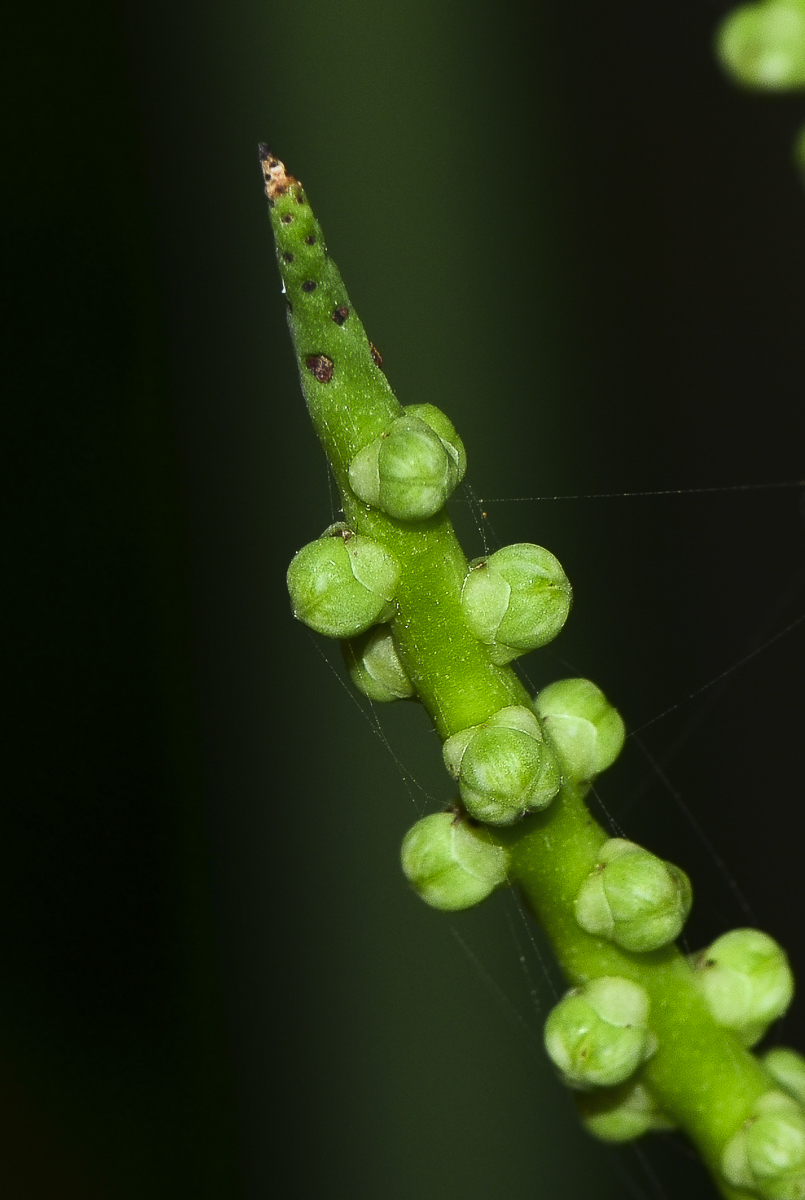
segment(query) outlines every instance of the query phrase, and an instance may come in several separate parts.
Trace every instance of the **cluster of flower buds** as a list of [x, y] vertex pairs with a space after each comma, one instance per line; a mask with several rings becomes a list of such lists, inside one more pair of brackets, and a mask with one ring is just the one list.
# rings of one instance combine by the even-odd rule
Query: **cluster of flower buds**
[[574, 1089], [584, 1091], [594, 1088], [611, 1087], [624, 1083], [657, 1049], [657, 1041], [649, 1026], [650, 999], [645, 989], [627, 978], [603, 975], [570, 992], [552, 1009], [546, 1022], [544, 1035], [547, 1052], [567, 1084]]
[[[535, 846], [558, 856], [576, 831], [579, 855], [564, 878], [547, 870], [539, 880], [561, 905], [560, 935], [575, 952], [574, 978], [585, 980], [556, 1004], [545, 1024], [546, 1051], [577, 1099], [587, 1129], [608, 1142], [622, 1142], [672, 1125], [658, 1100], [670, 1106], [685, 1126], [685, 1112], [675, 1091], [663, 1091], [664, 1054], [641, 1071], [658, 1049], [655, 1027], [668, 1017], [663, 981], [641, 955], [660, 950], [678, 937], [691, 907], [691, 886], [684, 872], [622, 837], [598, 841], [574, 814], [591, 782], [618, 757], [625, 737], [622, 719], [600, 690], [585, 678], [552, 683], [530, 701], [505, 664], [557, 637], [569, 615], [573, 590], [558, 560], [542, 546], [517, 543], [468, 564], [440, 512], [466, 472], [466, 453], [456, 430], [443, 412], [429, 404], [401, 408], [380, 368], [382, 362], [353, 310], [301, 186], [265, 146], [261, 160], [304, 395], [342, 493], [343, 510], [353, 527], [338, 523], [295, 555], [286, 575], [294, 616], [322, 635], [342, 639], [349, 676], [359, 690], [376, 703], [421, 696], [445, 736], [443, 759], [461, 794], [455, 809], [422, 818], [405, 836], [401, 853], [403, 872], [418, 895], [437, 910], [456, 911], [477, 904], [507, 882], [511, 870], [524, 885], [538, 874], [522, 868], [522, 843], [504, 828], [548, 807], [563, 790], [565, 832], [536, 817], [531, 823]], [[734, 1117], [744, 1116], [739, 1127], [720, 1131], [722, 1189], [764, 1200], [805, 1200], [805, 1058], [779, 1047], [753, 1065], [756, 1085]], [[675, 979], [702, 997], [732, 1056], [755, 1044], [791, 1002], [794, 984], [785, 954], [771, 937], [743, 928], [724, 935], [689, 962], [674, 960]], [[805, 86], [805, 0], [763, 0], [745, 5], [724, 22], [718, 39], [721, 60], [743, 83], [767, 89]], [[716, 1072], [706, 1087], [697, 1083], [693, 1105], [719, 1107]], [[433, 678], [423, 660], [434, 650]]]
[[595, 868], [584, 881], [575, 899], [574, 912], [579, 925], [587, 932], [607, 939], [624, 949], [635, 952], [655, 950], [675, 940], [682, 928], [690, 910], [692, 898], [691, 886], [684, 872], [626, 839], [614, 838], [605, 842], [599, 850]]
[[771, 937], [757, 930], [744, 928], [731, 931], [721, 936], [708, 948], [693, 956], [691, 960], [697, 984], [713, 1017], [719, 1025], [734, 1031], [746, 1046], [752, 1046], [761, 1039], [771, 1024], [785, 1013], [793, 997], [794, 989], [793, 976], [785, 952]]
[[466, 468], [466, 456], [462, 442], [450, 420], [436, 406], [425, 404], [405, 407], [403, 415], [393, 421], [383, 433], [357, 454], [349, 466], [349, 483], [359, 499], [395, 518], [403, 520], [423, 520], [438, 512], [463, 478]]
[[414, 890], [431, 906], [446, 911], [455, 911], [470, 907], [485, 899], [498, 887], [507, 881], [508, 853], [492, 841], [489, 831], [455, 812], [444, 812], [425, 817], [417, 822], [404, 838], [401, 854], [403, 872]]

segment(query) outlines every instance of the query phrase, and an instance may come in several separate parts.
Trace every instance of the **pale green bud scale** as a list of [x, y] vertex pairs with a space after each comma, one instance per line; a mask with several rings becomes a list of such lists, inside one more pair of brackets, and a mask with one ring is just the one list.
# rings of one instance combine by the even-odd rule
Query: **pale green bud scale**
[[743, 5], [728, 15], [720, 27], [717, 38], [717, 53], [723, 65], [738, 81], [746, 86], [771, 91], [792, 89], [805, 86], [805, 0], [765, 0], [761, 3]]
[[409, 699], [415, 697], [415, 690], [401, 662], [389, 625], [383, 624], [373, 627], [359, 637], [343, 641], [342, 647], [349, 674], [354, 686], [371, 700], [375, 702], [389, 702], [399, 699]]
[[581, 886], [574, 903], [574, 913], [581, 928], [594, 935], [606, 938], [624, 949], [636, 952], [645, 952], [657, 949], [675, 940], [681, 931], [690, 909], [692, 898], [690, 882], [684, 872], [629, 841], [617, 838], [606, 841], [600, 849], [596, 866]]
[[791, 1097], [771, 1090], [758, 1100], [751, 1115], [727, 1143], [723, 1152], [721, 1165], [724, 1178], [735, 1187], [749, 1189], [752, 1195], [767, 1200], [803, 1200], [805, 1196], [805, 1113]]
[[506, 851], [492, 842], [488, 831], [451, 812], [430, 815], [417, 822], [404, 838], [401, 855], [403, 872], [411, 885], [425, 902], [438, 909], [449, 911], [461, 910], [479, 903], [506, 881], [508, 858]]
[[431, 404], [405, 405], [403, 410], [404, 414], [413, 417], [417, 417], [428, 425], [436, 432], [443, 444], [446, 451], [453, 462], [458, 482], [462, 480], [466, 472], [467, 464], [466, 452], [463, 443], [450, 419], [437, 407]]
[[720, 1025], [732, 1029], [746, 1046], [752, 1046], [763, 1036], [771, 1023], [783, 1015], [790, 1004], [794, 991], [793, 976], [784, 951], [770, 936], [753, 929], [738, 929], [721, 936], [709, 948], [692, 957], [697, 983], [714, 1018]]
[[567, 619], [572, 599], [572, 588], [557, 559], [543, 547], [530, 544], [516, 544], [504, 548], [487, 557], [473, 561], [463, 586], [461, 600], [464, 617], [470, 630], [480, 641], [489, 646], [491, 660], [500, 666], [520, 655], [544, 645], [557, 636]]
[[578, 1090], [618, 1085], [628, 1079], [656, 1050], [657, 1042], [648, 1025], [650, 1002], [647, 992], [637, 984], [623, 977], [605, 976], [595, 979], [567, 994], [550, 1013], [545, 1026], [545, 1043], [548, 1054], [569, 1086]]
[[588, 782], [613, 763], [622, 749], [625, 738], [625, 728], [621, 717], [599, 688], [588, 680], [579, 678], [558, 681], [543, 689], [535, 698], [534, 704], [547, 736], [557, 753], [564, 774], [575, 782]]
[[559, 790], [561, 779], [555, 756], [545, 741], [538, 720], [532, 711], [522, 706], [509, 706], [498, 711], [485, 723], [462, 730], [447, 739], [443, 747], [444, 761], [450, 774], [458, 780], [462, 801], [469, 814], [479, 820], [500, 826], [512, 824], [529, 812], [546, 807]]
[[648, 1088], [639, 1080], [630, 1080], [616, 1088], [599, 1089], [577, 1095], [576, 1101], [580, 1116], [589, 1133], [603, 1141], [614, 1143], [624, 1143], [635, 1139], [651, 1131], [666, 1131], [674, 1128], [673, 1122], [662, 1112]]
[[353, 534], [342, 526], [333, 526], [324, 536], [305, 546], [294, 557], [287, 572], [287, 582], [294, 616], [316, 631], [330, 637], [345, 638], [353, 637], [377, 623], [388, 619], [394, 612], [394, 595], [401, 572], [397, 560], [377, 542], [364, 536]]
[[793, 1049], [782, 1047], [774, 1047], [766, 1052], [762, 1057], [762, 1062], [778, 1084], [782, 1088], [801, 1104], [805, 1106], [805, 1057]]

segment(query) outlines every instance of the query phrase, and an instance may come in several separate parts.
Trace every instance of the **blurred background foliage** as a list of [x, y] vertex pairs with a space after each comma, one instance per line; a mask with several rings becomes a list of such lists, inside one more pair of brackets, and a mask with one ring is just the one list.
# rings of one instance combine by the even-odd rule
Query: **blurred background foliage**
[[[487, 539], [540, 541], [558, 555], [576, 587], [576, 609], [560, 641], [525, 664], [535, 686], [569, 673], [593, 677], [638, 729], [732, 665], [803, 611], [803, 522], [796, 491], [725, 493], [721, 486], [797, 480], [803, 474], [802, 333], [805, 201], [788, 157], [804, 104], [745, 96], [721, 79], [710, 46], [723, 3], [367, 1], [43, 3], [6, 17], [3, 224], [6, 263], [7, 587], [3, 802], [0, 806], [0, 1188], [14, 1200], [301, 1196], [468, 1200], [712, 1194], [698, 1166], [673, 1139], [616, 1154], [587, 1140], [540, 1053], [539, 1029], [553, 990], [513, 903], [503, 897], [452, 921], [421, 906], [400, 882], [398, 843], [424, 801], [339, 685], [339, 656], [291, 623], [283, 585], [287, 560], [332, 518], [326, 472], [299, 399], [256, 162], [256, 141], [266, 139], [305, 183], [353, 299], [402, 402], [438, 402], [460, 426]], [[802, 627], [647, 729], [634, 742], [601, 791], [621, 830], [688, 869], [697, 891], [691, 947], [750, 919], [785, 942], [802, 979]], [[451, 798], [434, 737], [413, 705], [380, 715], [394, 750], [436, 807]], [[533, 502], [522, 497], [700, 487], [714, 492], [690, 497]], [[469, 504], [455, 508], [471, 554], [483, 547]], [[805, 1046], [801, 1005], [782, 1035]], [[751, 919], [718, 868], [722, 858], [741, 887]], [[678, 792], [705, 834], [697, 837], [673, 798]]]

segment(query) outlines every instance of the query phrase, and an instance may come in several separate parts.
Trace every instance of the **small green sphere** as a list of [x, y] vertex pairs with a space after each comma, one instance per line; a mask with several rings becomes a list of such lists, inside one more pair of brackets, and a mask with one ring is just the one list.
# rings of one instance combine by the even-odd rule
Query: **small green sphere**
[[572, 601], [572, 588], [558, 561], [548, 550], [534, 544], [516, 544], [504, 548], [487, 557], [473, 561], [463, 586], [461, 600], [465, 621], [473, 634], [490, 648], [490, 656], [496, 664], [503, 665], [522, 654], [546, 644], [557, 636], [566, 621]]
[[353, 534], [342, 525], [333, 527], [322, 537], [304, 547], [295, 555], [288, 569], [287, 582], [294, 616], [319, 633], [336, 638], [352, 638], [378, 622], [386, 621], [394, 613], [394, 595], [400, 578], [400, 568], [396, 557], [375, 541], [363, 536]]
[[544, 688], [535, 698], [535, 708], [543, 724], [546, 735], [555, 749], [566, 777], [578, 783], [589, 782], [613, 763], [621, 751], [625, 738], [625, 728], [620, 715], [597, 686], [588, 680], [579, 678], [558, 681]]
[[506, 881], [508, 860], [507, 852], [493, 842], [487, 830], [474, 826], [462, 816], [447, 812], [432, 815], [419, 820], [405, 836], [401, 854], [403, 872], [413, 888], [424, 901], [434, 908], [446, 911], [462, 910], [482, 901]]
[[735, 1187], [748, 1189], [763, 1200], [802, 1200], [805, 1195], [805, 1114], [795, 1100], [781, 1092], [771, 1091], [761, 1096], [750, 1116], [727, 1143], [722, 1155], [721, 1168], [725, 1179]]
[[584, 881], [575, 899], [574, 912], [578, 923], [586, 932], [608, 939], [624, 949], [636, 952], [645, 952], [657, 949], [675, 940], [682, 928], [690, 910], [692, 899], [690, 882], [684, 872], [631, 842], [618, 838], [605, 841], [599, 852], [596, 867]]
[[355, 687], [372, 701], [381, 703], [413, 698], [416, 692], [400, 659], [389, 625], [384, 624], [373, 627], [363, 634], [342, 642], [342, 648], [350, 677]]
[[569, 1086], [578, 1090], [619, 1085], [627, 1080], [641, 1064], [656, 1051], [657, 1042], [648, 1025], [650, 1002], [648, 993], [636, 983], [622, 977], [604, 976], [568, 993], [551, 1011], [545, 1026], [545, 1043], [548, 1054]]
[[448, 770], [459, 783], [462, 801], [468, 813], [477, 820], [500, 826], [513, 824], [529, 812], [546, 807], [559, 790], [561, 779], [554, 752], [544, 740], [538, 720], [532, 711], [522, 706], [509, 706], [498, 711], [485, 723], [460, 731], [446, 740], [443, 747], [444, 760]]
[[761, 3], [743, 5], [729, 14], [722, 23], [717, 36], [717, 54], [723, 66], [740, 83], [748, 87], [771, 91], [782, 91], [805, 86], [805, 2], [801, 0], [765, 0]]
[[753, 1046], [764, 1035], [770, 1024], [784, 1014], [793, 998], [794, 980], [785, 952], [771, 937], [755, 929], [737, 929], [721, 936], [709, 948], [698, 953], [692, 960], [697, 983], [715, 1020], [721, 1025], [734, 1031], [746, 1046]]

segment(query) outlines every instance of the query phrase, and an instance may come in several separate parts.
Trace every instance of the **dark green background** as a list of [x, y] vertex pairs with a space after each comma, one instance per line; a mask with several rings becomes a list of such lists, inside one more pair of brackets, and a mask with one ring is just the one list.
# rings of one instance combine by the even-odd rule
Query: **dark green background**
[[[805, 197], [787, 159], [805, 102], [745, 97], [723, 81], [710, 53], [713, 28], [728, 5], [629, 0], [369, 3], [104, 3], [16, 5], [5, 47], [3, 227], [6, 267], [7, 584], [3, 797], [0, 813], [0, 1190], [13, 1200], [306, 1196], [365, 1200], [560, 1200], [712, 1194], [697, 1165], [673, 1139], [616, 1154], [587, 1140], [541, 1054], [538, 1030], [553, 993], [511, 900], [450, 920], [415, 902], [398, 875], [398, 842], [417, 814], [398, 767], [339, 684], [339, 655], [291, 622], [283, 585], [287, 560], [332, 518], [326, 472], [299, 399], [256, 162], [256, 141], [266, 139], [305, 183], [355, 302], [402, 402], [438, 402], [456, 422], [469, 449], [471, 483], [489, 515], [489, 538], [543, 542], [559, 556], [576, 587], [576, 611], [558, 643], [525, 664], [534, 686], [572, 672], [596, 679], [637, 729], [714, 677], [803, 611], [803, 526], [797, 490], [673, 498], [495, 504], [492, 498], [761, 483], [802, 477]], [[805, 973], [802, 939], [802, 628], [640, 735], [669, 786], [633, 742], [600, 791], [622, 831], [689, 868], [697, 892], [691, 946], [750, 920], [780, 937]], [[436, 742], [420, 713], [405, 706], [381, 715], [394, 749], [437, 806], [450, 797]], [[678, 792], [746, 895], [750, 916], [669, 793]], [[805, 1045], [801, 1007], [794, 1006], [783, 1036]], [[472, 554], [482, 548], [467, 507], [457, 506]]]

